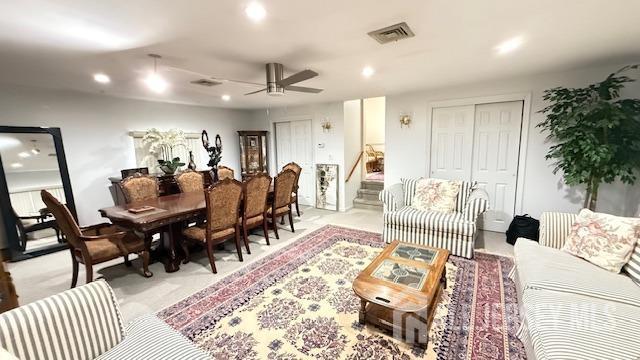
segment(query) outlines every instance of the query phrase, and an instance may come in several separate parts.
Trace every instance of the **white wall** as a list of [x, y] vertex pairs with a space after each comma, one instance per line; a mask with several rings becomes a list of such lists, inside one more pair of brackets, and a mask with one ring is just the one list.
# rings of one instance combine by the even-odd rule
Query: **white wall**
[[[269, 130], [270, 175], [275, 176], [279, 171], [275, 163], [275, 154], [274, 123], [282, 121], [312, 120], [312, 129], [314, 149], [313, 153], [314, 159], [313, 164], [323, 163], [338, 164], [339, 170], [339, 207], [340, 211], [345, 211], [345, 188], [344, 183], [345, 175], [344, 152], [344, 137], [343, 102], [324, 103], [299, 106], [256, 110], [252, 112], [253, 130]], [[320, 126], [325, 121], [331, 121], [332, 129], [326, 133]], [[315, 182], [315, 173], [313, 177]]]
[[[386, 125], [385, 184], [388, 186], [399, 181], [401, 177], [417, 177], [426, 176], [426, 169], [430, 148], [430, 125], [427, 119], [427, 104], [431, 102], [454, 99], [518, 93], [531, 93], [532, 100], [525, 173], [522, 213], [527, 213], [537, 217], [544, 211], [557, 211], [576, 212], [582, 207], [582, 188], [569, 188], [563, 183], [561, 174], [552, 175], [553, 164], [544, 159], [550, 145], [536, 126], [543, 118], [543, 114], [538, 113], [545, 105], [542, 99], [543, 90], [558, 86], [581, 87], [604, 79], [610, 73], [620, 68], [622, 65], [607, 66], [555, 73], [543, 74], [527, 77], [396, 95], [387, 96], [386, 107]], [[623, 186], [619, 184], [605, 184], [601, 189], [597, 210], [629, 216], [637, 214], [640, 201], [640, 182], [633, 186]], [[623, 96], [640, 98], [640, 83], [633, 83], [623, 92]], [[401, 114], [410, 114], [412, 118], [411, 126], [401, 128], [398, 120]], [[638, 77], [637, 71], [633, 76]]]
[[[363, 100], [363, 113], [365, 132], [365, 144], [384, 144], [385, 140], [385, 97], [376, 97], [374, 98], [367, 98]], [[376, 150], [384, 151], [384, 145], [377, 145], [379, 146], [374, 146]]]
[[[348, 176], [358, 157], [362, 149], [362, 112], [361, 100], [356, 100], [344, 101], [344, 152], [345, 176]], [[361, 185], [360, 181], [362, 177], [362, 166], [356, 166], [354, 171], [349, 181], [343, 182], [345, 190], [344, 201], [345, 209], [353, 208], [353, 201], [357, 196], [357, 192]]]
[[239, 174], [239, 149], [236, 130], [246, 130], [250, 121], [250, 112], [246, 111], [182, 105], [123, 99], [94, 94], [66, 91], [57, 91], [27, 87], [3, 85], [0, 90], [0, 125], [60, 127], [80, 223], [84, 225], [101, 221], [98, 212], [98, 208], [113, 205], [108, 178], [112, 176], [118, 176], [121, 169], [135, 167], [133, 140], [127, 133], [154, 127], [161, 129], [179, 128], [187, 132], [200, 132], [205, 128], [212, 139], [217, 132], [221, 135], [223, 143], [223, 164], [234, 167]]

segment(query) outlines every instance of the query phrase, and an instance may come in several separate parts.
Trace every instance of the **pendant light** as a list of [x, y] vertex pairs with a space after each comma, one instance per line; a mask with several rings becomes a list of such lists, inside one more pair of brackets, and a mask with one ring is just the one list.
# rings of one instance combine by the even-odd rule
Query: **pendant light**
[[156, 54], [148, 54], [149, 57], [153, 58], [154, 66], [153, 72], [148, 75], [143, 81], [152, 92], [161, 93], [165, 92], [169, 85], [167, 81], [157, 73], [157, 60], [161, 58], [161, 56]]

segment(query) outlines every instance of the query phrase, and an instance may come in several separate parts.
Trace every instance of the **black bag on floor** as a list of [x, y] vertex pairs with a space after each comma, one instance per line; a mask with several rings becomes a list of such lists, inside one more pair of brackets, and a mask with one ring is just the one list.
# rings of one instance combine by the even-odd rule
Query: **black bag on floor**
[[527, 214], [523, 215], [519, 215], [515, 216], [510, 225], [506, 233], [507, 243], [514, 245], [517, 239], [521, 237], [537, 241], [539, 240], [539, 228], [540, 224], [538, 220], [531, 217]]

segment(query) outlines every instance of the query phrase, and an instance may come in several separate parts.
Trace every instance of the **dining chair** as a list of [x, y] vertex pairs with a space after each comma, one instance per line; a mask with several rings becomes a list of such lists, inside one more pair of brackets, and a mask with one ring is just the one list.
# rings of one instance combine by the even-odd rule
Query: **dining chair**
[[240, 241], [239, 216], [239, 208], [242, 192], [242, 183], [234, 179], [227, 178], [209, 187], [205, 192], [206, 215], [207, 219], [205, 224], [197, 225], [189, 227], [182, 232], [183, 236], [182, 246], [185, 253], [185, 258], [184, 263], [188, 262], [190, 257], [188, 247], [186, 242], [194, 242], [206, 245], [207, 252], [209, 260], [213, 273], [217, 273], [213, 252], [213, 246], [221, 243], [234, 237], [238, 254], [239, 260], [243, 261]]
[[248, 231], [261, 225], [263, 230], [267, 245], [270, 245], [268, 233], [267, 210], [267, 200], [271, 181], [271, 177], [264, 173], [260, 173], [243, 183], [243, 209], [241, 221], [241, 225], [243, 233], [243, 238], [247, 252], [250, 254], [250, 250], [248, 240]]
[[184, 193], [195, 192], [204, 190], [204, 176], [199, 172], [189, 169], [188, 169], [178, 174], [180, 175], [175, 176], [175, 180], [181, 192]]
[[302, 169], [298, 164], [294, 162], [290, 162], [283, 167], [283, 170], [291, 169], [292, 170], [296, 173], [296, 176], [293, 190], [292, 195], [292, 204], [296, 203], [295, 204], [297, 216], [300, 217], [299, 205], [298, 200], [298, 184]]
[[138, 202], [153, 199], [159, 197], [159, 185], [158, 180], [155, 176], [145, 175], [137, 173], [124, 179], [119, 183], [124, 195], [126, 203]]
[[223, 180], [227, 178], [233, 179], [235, 178], [233, 169], [229, 167], [221, 165], [220, 164], [217, 168], [218, 179], [219, 181]]
[[148, 167], [140, 167], [142, 168], [137, 168], [125, 169], [121, 170], [121, 178], [124, 179], [137, 173], [139, 173], [143, 175], [148, 175], [149, 171]]
[[152, 274], [148, 269], [149, 261], [149, 253], [145, 247], [144, 240], [140, 238], [130, 231], [125, 231], [115, 225], [104, 223], [80, 228], [66, 206], [60, 203], [55, 197], [45, 190], [41, 190], [41, 197], [46, 206], [53, 215], [60, 229], [65, 236], [69, 245], [72, 261], [72, 278], [71, 289], [77, 285], [78, 272], [80, 263], [85, 264], [87, 284], [93, 281], [93, 266], [123, 256], [126, 266], [131, 266], [128, 256], [132, 253], [137, 253], [143, 261], [143, 276], [151, 278]]
[[272, 223], [277, 240], [279, 238], [276, 217], [288, 215], [290, 225], [292, 232], [295, 232], [293, 222], [291, 207], [291, 201], [293, 189], [295, 182], [296, 175], [294, 171], [290, 169], [287, 169], [280, 172], [274, 179], [274, 192], [272, 204], [268, 211], [267, 216], [271, 218]]

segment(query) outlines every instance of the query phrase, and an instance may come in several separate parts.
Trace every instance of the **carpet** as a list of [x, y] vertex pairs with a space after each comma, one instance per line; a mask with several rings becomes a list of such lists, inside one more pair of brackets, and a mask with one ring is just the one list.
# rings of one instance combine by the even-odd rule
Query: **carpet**
[[370, 326], [363, 326], [358, 323], [359, 300], [351, 289], [352, 281], [385, 246], [379, 234], [329, 225], [304, 236], [279, 252], [266, 257], [177, 303], [160, 311], [157, 316], [216, 359], [459, 359], [525, 359], [524, 349], [515, 335], [519, 324], [515, 286], [507, 276], [513, 264], [510, 258], [480, 253], [472, 260], [451, 256], [447, 265], [448, 288], [443, 291], [429, 335], [429, 347], [425, 350], [406, 344]]

